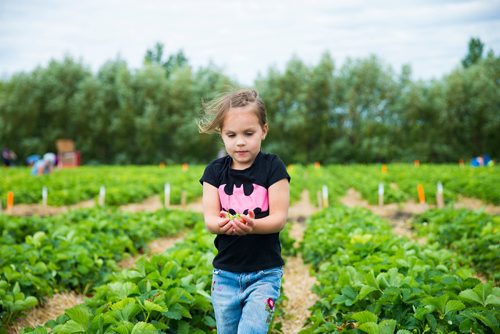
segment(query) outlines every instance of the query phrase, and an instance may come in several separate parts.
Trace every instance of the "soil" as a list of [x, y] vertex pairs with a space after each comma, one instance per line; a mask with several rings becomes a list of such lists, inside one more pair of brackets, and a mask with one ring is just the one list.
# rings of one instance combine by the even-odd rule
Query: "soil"
[[493, 215], [500, 215], [500, 206], [498, 206], [487, 204], [478, 199], [465, 197], [463, 196], [458, 196], [457, 200], [454, 204], [454, 208], [463, 208], [471, 210], [482, 210], [487, 213]]
[[[311, 290], [316, 282], [315, 278], [311, 275], [309, 266], [305, 264], [300, 256], [286, 257], [284, 269], [283, 289], [287, 299], [283, 304], [284, 319], [278, 319], [282, 324], [282, 332], [288, 334], [294, 334], [300, 331], [310, 314], [309, 308], [319, 299]], [[309, 194], [305, 190], [301, 195], [301, 200], [290, 207], [289, 212], [290, 236], [296, 240], [295, 247], [302, 241], [304, 232], [306, 227], [305, 220], [318, 209], [309, 202]]]
[[88, 200], [72, 205], [54, 207], [56, 206], [44, 206], [40, 204], [19, 204], [15, 205], [12, 209], [4, 211], [7, 215], [16, 216], [30, 216], [34, 215], [41, 216], [46, 216], [60, 214], [74, 209], [83, 208], [89, 208], [95, 206], [95, 200]]
[[163, 204], [159, 195], [155, 195], [157, 196], [153, 196], [146, 199], [142, 202], [138, 203], [132, 203], [121, 206], [120, 209], [124, 211], [131, 212], [139, 212], [143, 211], [148, 212], [156, 211], [163, 208]]
[[47, 320], [54, 319], [63, 314], [66, 309], [74, 306], [83, 302], [85, 296], [77, 294], [74, 292], [66, 292], [57, 294], [50, 298], [43, 304], [30, 311], [26, 317], [17, 320], [16, 323], [7, 329], [7, 333], [12, 334], [20, 333], [23, 328], [28, 327], [33, 327], [43, 325]]
[[[152, 255], [162, 253], [168, 249], [172, 247], [178, 242], [183, 240], [186, 234], [186, 231], [184, 231], [175, 236], [156, 239], [148, 243], [148, 248], [147, 259]], [[135, 256], [131, 256], [119, 262], [118, 265], [122, 268], [131, 268], [134, 266], [137, 259], [143, 254]]]
[[410, 222], [412, 217], [416, 214], [424, 212], [429, 207], [425, 204], [419, 204], [412, 202], [405, 203], [404, 205], [390, 204], [382, 206], [370, 205], [367, 201], [362, 199], [361, 194], [352, 188], [349, 188], [345, 196], [341, 199], [341, 203], [349, 207], [362, 207], [370, 210], [375, 214], [388, 220], [393, 227], [393, 230], [396, 235], [403, 236], [410, 238], [413, 238]]

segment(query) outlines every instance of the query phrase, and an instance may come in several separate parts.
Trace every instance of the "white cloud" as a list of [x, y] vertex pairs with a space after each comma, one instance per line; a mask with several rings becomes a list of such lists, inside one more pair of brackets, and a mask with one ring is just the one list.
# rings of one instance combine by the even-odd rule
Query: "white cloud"
[[374, 53], [398, 70], [402, 64], [411, 63], [416, 78], [438, 77], [451, 70], [465, 54], [469, 37], [477, 36], [498, 54], [500, 47], [500, 5], [499, 1], [416, 1], [381, 1], [357, 0], [352, 1], [306, 0], [279, 1], [275, 0], [233, 1], [227, 0], [207, 1], [185, 0], [181, 2], [170, 0], [78, 1], [48, 0], [43, 2], [32, 0], [23, 1], [3, 0], [0, 5], [0, 73], [11, 74], [21, 70], [29, 71], [37, 65], [42, 65], [52, 58], [60, 59], [66, 53], [79, 57], [95, 71], [106, 61], [120, 55], [134, 68], [140, 67], [146, 49], [153, 46], [158, 41], [164, 43], [168, 53], [183, 49], [194, 66], [204, 66], [211, 60], [227, 69], [227, 73], [249, 85], [259, 72], [264, 73], [273, 63], [281, 67], [295, 54], [309, 64], [315, 63], [324, 51], [329, 50], [338, 66], [348, 57], [366, 57]]

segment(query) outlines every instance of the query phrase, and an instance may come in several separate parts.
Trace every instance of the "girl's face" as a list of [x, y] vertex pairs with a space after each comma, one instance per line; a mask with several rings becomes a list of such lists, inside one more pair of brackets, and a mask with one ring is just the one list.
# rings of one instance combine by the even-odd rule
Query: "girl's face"
[[223, 125], [221, 131], [221, 136], [226, 150], [233, 160], [232, 169], [245, 169], [251, 166], [255, 159], [261, 148], [261, 143], [267, 134], [268, 128], [267, 124], [261, 126], [253, 105], [249, 105], [242, 107], [229, 109], [224, 118]]

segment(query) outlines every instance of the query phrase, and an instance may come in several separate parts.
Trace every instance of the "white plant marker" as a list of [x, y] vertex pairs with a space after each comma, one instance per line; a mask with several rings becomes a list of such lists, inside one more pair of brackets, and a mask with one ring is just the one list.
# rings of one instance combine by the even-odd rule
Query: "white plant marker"
[[443, 186], [441, 182], [438, 182], [437, 185], [436, 200], [438, 209], [439, 208], [443, 208], [444, 206]]
[[105, 204], [105, 199], [106, 191], [104, 186], [102, 186], [100, 187], [99, 196], [99, 202], [98, 200], [99, 206], [103, 207]]
[[323, 185], [322, 190], [322, 198], [323, 208], [329, 207], [328, 206], [329, 203], [328, 198], [328, 189], [326, 185]]
[[42, 205], [45, 207], [47, 207], [48, 195], [48, 190], [46, 186], [43, 186], [42, 191]]
[[378, 188], [378, 204], [379, 206], [383, 206], [384, 204], [384, 185], [383, 183], [379, 183]]
[[164, 188], [164, 206], [165, 208], [169, 208], [170, 204], [170, 198], [171, 188], [170, 183], [165, 183]]

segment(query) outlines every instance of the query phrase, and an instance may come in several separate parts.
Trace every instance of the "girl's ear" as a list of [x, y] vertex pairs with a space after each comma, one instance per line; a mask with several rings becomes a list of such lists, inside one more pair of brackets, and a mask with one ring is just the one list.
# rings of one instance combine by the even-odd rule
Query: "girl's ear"
[[267, 123], [262, 127], [263, 133], [262, 140], [264, 140], [266, 138], [269, 128]]

